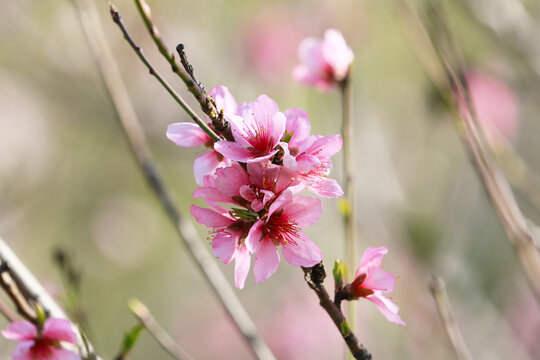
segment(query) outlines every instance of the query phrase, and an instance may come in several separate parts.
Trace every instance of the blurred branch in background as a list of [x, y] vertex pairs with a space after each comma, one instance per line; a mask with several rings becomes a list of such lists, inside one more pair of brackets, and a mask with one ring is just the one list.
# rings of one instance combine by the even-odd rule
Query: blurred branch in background
[[459, 0], [460, 3], [470, 10], [476, 19], [496, 34], [504, 45], [520, 55], [530, 68], [535, 75], [536, 80], [540, 80], [540, 43], [537, 36], [540, 32], [540, 26], [528, 12], [522, 3], [518, 0]]
[[130, 145], [132, 153], [149, 185], [159, 200], [169, 218], [174, 224], [182, 241], [208, 283], [225, 308], [238, 329], [247, 341], [253, 352], [260, 359], [274, 359], [272, 353], [260, 337], [253, 323], [213, 258], [199, 239], [197, 232], [192, 223], [184, 219], [177, 210], [156, 168], [152, 154], [146, 142], [144, 133], [140, 125], [128, 94], [102, 28], [97, 10], [93, 1], [83, 0], [73, 0], [90, 48], [96, 62], [106, 89], [112, 101], [120, 123]]
[[[4, 289], [12, 299], [17, 298], [16, 302], [22, 302], [26, 310], [19, 313], [26, 318], [32, 320], [32, 313], [35, 317], [35, 312], [32, 308], [31, 304], [38, 303], [43, 309], [49, 317], [65, 319], [70, 320], [64, 312], [53, 299], [44, 289], [39, 282], [4, 241], [0, 237], [0, 259], [3, 270], [0, 274], [2, 277], [2, 285], [4, 285], [4, 280], [9, 279], [10, 289], [2, 286]], [[94, 352], [93, 346], [76, 325], [72, 323], [72, 329], [75, 333], [77, 338], [76, 344], [78, 349], [78, 353], [84, 359], [100, 359]], [[16, 289], [16, 293], [10, 293], [11, 289]], [[10, 277], [5, 277], [6, 273]], [[18, 307], [22, 304], [17, 304]]]
[[194, 358], [181, 347], [160, 325], [146, 306], [136, 299], [131, 299], [128, 305], [133, 314], [137, 317], [144, 326], [162, 347], [166, 351], [174, 358], [180, 360], [193, 360]]
[[[420, 45], [418, 41], [411, 41], [411, 33], [408, 38], [416, 49], [419, 44], [422, 49], [417, 51], [418, 59], [427, 70], [428, 76], [440, 93], [453, 117], [457, 131], [469, 151], [472, 163], [481, 179], [488, 198], [496, 212], [509, 240], [514, 247], [529, 284], [538, 301], [540, 301], [540, 253], [527, 221], [518, 205], [506, 178], [493, 158], [493, 152], [489, 147], [475, 113], [464, 78], [466, 68], [461, 56], [452, 40], [443, 16], [440, 2], [427, 1], [423, 21], [419, 19], [408, 0], [403, 0], [400, 5], [408, 21], [408, 25], [413, 26], [415, 35], [420, 35], [429, 43]], [[433, 65], [433, 54], [439, 60]]]
[[459, 360], [472, 360], [473, 358], [469, 352], [456, 320], [447, 294], [444, 280], [434, 275], [433, 276], [429, 284], [429, 288], [434, 299], [442, 322], [449, 339]]

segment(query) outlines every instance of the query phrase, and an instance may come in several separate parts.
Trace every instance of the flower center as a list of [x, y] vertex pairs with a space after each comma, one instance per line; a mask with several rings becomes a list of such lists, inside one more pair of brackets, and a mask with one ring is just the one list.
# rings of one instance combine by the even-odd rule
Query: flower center
[[296, 241], [298, 238], [298, 233], [300, 229], [295, 221], [284, 215], [282, 209], [281, 211], [272, 215], [268, 221], [263, 231], [263, 236], [269, 237], [276, 246], [281, 245], [296, 245]]

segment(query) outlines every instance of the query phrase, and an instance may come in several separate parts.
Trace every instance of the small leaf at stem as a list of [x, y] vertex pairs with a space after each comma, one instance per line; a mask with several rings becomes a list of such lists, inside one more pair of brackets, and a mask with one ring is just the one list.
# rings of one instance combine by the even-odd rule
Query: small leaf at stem
[[347, 279], [348, 275], [348, 266], [344, 261], [340, 259], [336, 259], [334, 264], [333, 271], [333, 275], [336, 288], [337, 289], [341, 289], [343, 286], [344, 280]]
[[117, 360], [121, 360], [125, 359], [136, 343], [137, 340], [140, 333], [144, 327], [143, 323], [139, 323], [126, 333], [125, 334], [122, 342], [121, 349], [119, 353], [115, 359]]
[[348, 324], [346, 320], [343, 320], [341, 324], [341, 331], [343, 336], [347, 336], [349, 335], [351, 331]]

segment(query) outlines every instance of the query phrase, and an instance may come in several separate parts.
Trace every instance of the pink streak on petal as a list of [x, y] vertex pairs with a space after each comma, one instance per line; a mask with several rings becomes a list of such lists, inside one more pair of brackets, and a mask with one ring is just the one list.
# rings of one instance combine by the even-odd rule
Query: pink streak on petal
[[216, 102], [217, 107], [218, 111], [223, 109], [225, 113], [235, 114], [237, 111], [237, 103], [236, 101], [226, 86], [217, 86], [210, 90], [209, 94]]
[[2, 331], [3, 336], [7, 339], [20, 341], [25, 340], [33, 340], [37, 335], [37, 331], [36, 326], [28, 321], [17, 321], [9, 324], [6, 330]]
[[191, 147], [201, 145], [211, 140], [210, 138], [198, 125], [190, 123], [173, 123], [168, 126], [166, 136], [177, 145], [185, 147]]
[[237, 234], [232, 234], [226, 231], [222, 231], [217, 234], [212, 241], [212, 245], [213, 255], [217, 258], [221, 259], [224, 264], [228, 264], [232, 259], [235, 253], [238, 236]]
[[45, 321], [43, 328], [43, 336], [49, 339], [57, 341], [63, 341], [71, 343], [76, 343], [76, 336], [72, 329], [71, 324], [68, 320], [64, 319], [56, 318], [50, 318]]
[[322, 253], [320, 249], [312, 242], [306, 234], [300, 231], [298, 234], [298, 239], [295, 244], [288, 244], [283, 246], [282, 251], [283, 256], [287, 262], [295, 266], [311, 267], [318, 263], [322, 260]]
[[235, 257], [235, 286], [239, 289], [243, 288], [250, 268], [251, 256], [246, 247], [247, 246], [241, 246], [236, 250]]
[[406, 323], [399, 317], [398, 313], [399, 307], [395, 304], [389, 299], [381, 295], [373, 294], [374, 295], [367, 296], [366, 299], [374, 303], [386, 318], [391, 322], [400, 325], [406, 326]]
[[215, 188], [211, 187], [200, 187], [195, 190], [193, 194], [194, 199], [195, 198], [202, 198], [208, 201], [214, 202], [233, 203], [233, 202], [229, 196], [225, 195], [220, 192]]
[[270, 218], [273, 213], [278, 210], [285, 206], [285, 204], [289, 203], [292, 201], [293, 197], [292, 191], [289, 189], [285, 189], [282, 193], [270, 206], [268, 213], [268, 218]]
[[291, 147], [298, 147], [302, 145], [309, 136], [310, 132], [310, 125], [309, 118], [307, 112], [301, 109], [295, 109], [289, 109], [284, 112], [286, 119], [286, 131], [293, 134], [288, 144]]
[[294, 220], [297, 225], [302, 228], [309, 226], [315, 223], [320, 217], [322, 213], [322, 201], [317, 198], [308, 197], [304, 196], [295, 196], [290, 202], [283, 206], [284, 215]]
[[219, 141], [214, 144], [214, 149], [225, 157], [229, 159], [234, 161], [245, 162], [253, 158], [253, 153], [242, 145], [236, 142], [224, 141]]
[[259, 283], [264, 281], [270, 277], [277, 269], [280, 263], [280, 259], [279, 252], [270, 239], [266, 238], [261, 241], [261, 245], [255, 259], [254, 266], [255, 283]]
[[230, 162], [229, 160], [220, 161], [218, 158], [218, 154], [214, 151], [210, 151], [195, 159], [193, 166], [194, 175], [197, 183], [202, 186], [204, 183], [204, 178], [205, 176], [214, 174], [215, 170], [221, 167], [229, 166]]
[[245, 240], [245, 244], [247, 248], [250, 253], [254, 253], [260, 248], [261, 242], [262, 232], [262, 228], [264, 224], [262, 220], [258, 220], [250, 229], [250, 230]]
[[384, 255], [387, 254], [388, 250], [386, 247], [380, 247], [374, 248], [369, 246], [364, 253], [361, 260], [360, 265], [356, 273], [356, 277], [367, 272], [368, 268], [373, 267], [380, 267], [381, 262]]
[[374, 290], [380, 290], [384, 292], [389, 293], [393, 291], [395, 283], [395, 277], [391, 274], [377, 267], [373, 267], [368, 270], [367, 277], [361, 287]]
[[224, 227], [232, 224], [235, 221], [222, 215], [213, 210], [199, 207], [195, 205], [191, 205], [190, 210], [191, 214], [195, 217], [196, 221], [209, 227]]
[[344, 195], [344, 193], [338, 182], [334, 179], [325, 178], [321, 177], [315, 182], [307, 185], [308, 189], [317, 195], [327, 198], [338, 198]]

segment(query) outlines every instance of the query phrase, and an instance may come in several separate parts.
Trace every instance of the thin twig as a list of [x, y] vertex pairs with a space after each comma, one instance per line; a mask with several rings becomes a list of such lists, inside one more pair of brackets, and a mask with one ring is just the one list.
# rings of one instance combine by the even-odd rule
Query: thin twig
[[140, 14], [149, 33], [160, 52], [170, 65], [173, 72], [177, 74], [199, 103], [203, 112], [210, 118], [215, 129], [221, 133], [227, 140], [233, 140], [229, 124], [225, 119], [221, 110], [217, 109], [215, 101], [193, 77], [193, 69], [185, 57], [183, 46], [178, 45], [177, 50], [180, 54], [180, 56], [185, 67], [181, 66], [174, 55], [165, 44], [156, 25], [152, 22], [151, 10], [148, 4], [143, 0], [134, 0]]
[[[9, 266], [9, 274], [15, 274], [17, 287], [20, 287], [21, 293], [32, 294], [32, 301], [38, 302], [50, 317], [58, 318], [69, 319], [64, 312], [47, 292], [23, 263], [19, 259], [4, 241], [0, 237], [0, 260]], [[87, 339], [85, 339], [77, 327], [72, 323], [72, 329], [75, 333], [77, 337], [77, 344], [78, 352], [83, 359], [100, 359], [94, 352], [92, 345]]]
[[[447, 50], [454, 59], [452, 64], [445, 56], [442, 49], [438, 47], [438, 40], [432, 38], [432, 43], [445, 70], [445, 74], [452, 90], [454, 107], [460, 109], [460, 116], [456, 117], [462, 138], [469, 149], [474, 164], [482, 180], [487, 194], [517, 254], [529, 283], [538, 301], [540, 301], [540, 253], [535, 243], [526, 220], [518, 205], [508, 182], [492, 157], [491, 152], [486, 146], [485, 136], [479, 124], [466, 84], [463, 79], [464, 69], [463, 63], [452, 41], [448, 30], [439, 10], [431, 6], [429, 10], [431, 19], [435, 21], [433, 25], [439, 28], [439, 34]], [[459, 108], [460, 99], [466, 99], [466, 106]], [[452, 66], [457, 66], [457, 74]]]
[[[107, 91], [112, 101], [124, 134], [130, 146], [131, 152], [148, 184], [159, 200], [165, 212], [177, 230], [180, 239], [213, 291], [224, 307], [231, 319], [243, 336], [258, 359], [275, 359], [270, 350], [258, 334], [257, 329], [214, 259], [200, 240], [197, 231], [191, 222], [183, 218], [179, 213], [157, 169], [150, 149], [147, 144], [144, 133], [139, 122], [115, 61], [97, 15], [95, 15], [82, 22], [83, 28]], [[95, 5], [92, 1], [88, 1], [83, 13], [96, 13]]]
[[[350, 75], [348, 75], [340, 84], [342, 103], [342, 110], [343, 114], [342, 129], [344, 169], [344, 175], [346, 202], [346, 207], [343, 213], [343, 218], [345, 226], [345, 258], [348, 265], [353, 269], [356, 265], [356, 207], [355, 184], [354, 147], [352, 139], [354, 139], [354, 130], [351, 116], [352, 98], [352, 89]], [[351, 329], [356, 332], [356, 304], [353, 302], [349, 302], [347, 308], [347, 313]]]
[[446, 290], [445, 282], [440, 278], [434, 275], [433, 276], [429, 284], [430, 291], [435, 301], [436, 305], [447, 335], [459, 360], [472, 360], [473, 358], [470, 353], [455, 318]]
[[373, 359], [371, 355], [358, 341], [354, 333], [350, 328], [342, 312], [331, 299], [323, 285], [326, 274], [322, 262], [310, 268], [303, 268], [305, 280], [310, 288], [316, 293], [319, 299], [321, 307], [328, 313], [347, 345], [354, 358], [358, 360], [368, 360]]
[[[483, 134], [479, 125], [466, 87], [461, 76], [464, 72], [463, 62], [459, 58], [452, 42], [448, 39], [449, 35], [444, 20], [430, 2], [431, 12], [427, 17], [432, 29], [435, 29], [438, 35], [443, 37], [442, 45], [439, 38], [434, 38], [433, 32], [429, 32], [414, 13], [408, 0], [402, 0], [405, 5], [402, 9], [411, 14], [410, 18], [414, 21], [419, 30], [428, 43], [430, 51], [438, 58], [437, 64], [443, 77], [436, 73], [429, 73], [431, 79], [445, 101], [454, 118], [456, 129], [467, 149], [473, 164], [484, 186], [487, 196], [496, 212], [510, 242], [514, 247], [522, 268], [530, 286], [538, 301], [540, 301], [540, 254], [526, 220], [518, 206], [508, 182], [492, 157], [491, 152], [486, 147]], [[459, 67], [457, 74], [442, 52], [442, 47], [452, 55], [454, 63]], [[432, 64], [425, 63], [426, 58], [419, 58], [427, 68], [432, 68]], [[461, 113], [457, 110], [461, 101], [465, 100], [466, 106], [461, 108]], [[452, 99], [448, 95], [447, 89], [452, 89]]]
[[194, 358], [175, 341], [159, 324], [146, 306], [137, 299], [131, 299], [128, 306], [132, 312], [141, 322], [155, 339], [162, 347], [167, 352], [174, 358], [180, 360], [193, 360]]
[[219, 141], [220, 137], [202, 120], [201, 120], [177, 92], [170, 86], [145, 57], [141, 49], [133, 40], [127, 31], [123, 23], [120, 15], [114, 5], [110, 5], [110, 11], [113, 21], [119, 26], [126, 40], [140, 59], [148, 69], [150, 74], [156, 78], [160, 83], [174, 99], [184, 110], [197, 125], [208, 134], [213, 141]]

